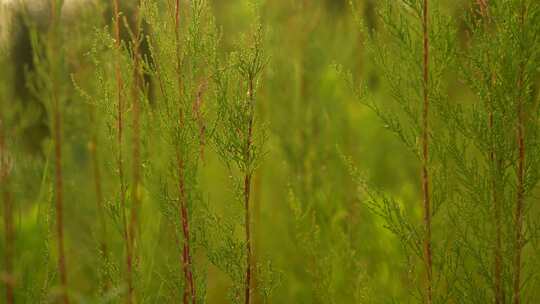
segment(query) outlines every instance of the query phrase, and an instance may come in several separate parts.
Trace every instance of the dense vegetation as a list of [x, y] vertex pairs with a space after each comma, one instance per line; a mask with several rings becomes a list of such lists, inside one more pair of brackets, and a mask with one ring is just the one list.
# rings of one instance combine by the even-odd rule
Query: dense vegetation
[[0, 278], [3, 303], [460, 303], [537, 303], [540, 298], [540, 208], [538, 202], [540, 173], [540, 2], [536, 0], [346, 0], [250, 1], [170, 0], [108, 1], [43, 0], [0, 3], [0, 165], [2, 233]]

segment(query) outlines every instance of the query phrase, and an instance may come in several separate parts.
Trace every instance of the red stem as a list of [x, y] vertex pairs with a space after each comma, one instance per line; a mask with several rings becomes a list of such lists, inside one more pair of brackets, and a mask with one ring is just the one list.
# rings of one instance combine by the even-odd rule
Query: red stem
[[250, 206], [249, 202], [250, 198], [251, 178], [251, 174], [246, 174], [244, 178], [244, 194], [245, 216], [245, 227], [246, 248], [247, 252], [246, 263], [246, 271], [245, 294], [245, 303], [248, 304], [250, 303], [251, 289], [251, 278], [252, 272], [251, 268], [252, 250], [251, 242], [250, 219]]
[[[252, 175], [251, 168], [246, 168], [246, 173], [244, 177], [244, 197], [245, 219], [245, 225], [246, 257], [246, 271], [245, 294], [245, 304], [250, 304], [251, 292], [252, 268], [252, 254], [251, 229], [250, 206], [251, 182]], [[247, 166], [250, 166], [251, 158], [250, 149], [251, 151], [253, 132], [253, 119], [254, 79], [250, 74], [249, 80], [248, 97], [250, 105], [250, 114], [247, 133], [245, 156]]]
[[180, 154], [180, 148], [177, 146], [177, 159], [179, 182], [178, 181], [179, 193], [179, 211], [181, 219], [183, 236], [184, 240], [182, 254], [182, 266], [184, 274], [184, 278], [187, 286], [184, 290], [183, 299], [183, 304], [188, 304], [190, 300], [192, 304], [196, 304], [196, 294], [192, 271], [192, 262], [190, 250], [190, 240], [189, 217], [186, 202], [184, 175], [184, 164]]
[[[126, 201], [123, 151], [123, 130], [124, 126], [123, 115], [124, 111], [123, 104], [123, 94], [122, 90], [123, 86], [123, 82], [120, 67], [120, 55], [117, 53], [116, 56], [117, 56], [115, 64], [115, 75], [117, 90], [117, 150], [118, 148], [117, 163], [120, 186], [120, 203], [122, 218], [123, 234], [126, 250], [126, 281], [128, 289], [126, 301], [129, 304], [133, 303], [132, 262], [132, 252], [130, 244], [127, 221], [126, 210]], [[113, 25], [116, 53], [121, 51], [120, 19], [119, 0], [112, 0], [114, 17], [113, 18]]]
[[[128, 243], [131, 250], [130, 255], [128, 255], [128, 274], [132, 277], [135, 265], [135, 256], [136, 240], [138, 221], [138, 212], [140, 208], [141, 198], [141, 178], [140, 171], [141, 163], [140, 148], [141, 144], [140, 133], [140, 95], [143, 89], [141, 76], [140, 49], [140, 26], [139, 22], [140, 14], [140, 7], [138, 5], [135, 18], [135, 34], [133, 44], [133, 51], [134, 61], [133, 74], [134, 80], [132, 90], [133, 116], [132, 127], [133, 144], [132, 159], [133, 170], [132, 191], [131, 195], [133, 200], [133, 204], [131, 208], [130, 220], [128, 228]], [[131, 284], [129, 292], [131, 299], [134, 300], [134, 290], [133, 279], [129, 278]]]
[[[501, 167], [500, 161], [497, 160], [496, 149], [494, 145], [494, 118], [493, 101], [490, 96], [488, 107], [488, 127], [491, 141], [490, 146], [489, 158], [492, 170], [496, 171], [491, 173], [491, 198], [494, 211], [495, 233], [494, 264], [494, 282], [495, 304], [502, 304], [505, 302], [505, 298], [503, 284], [503, 267], [502, 242], [501, 204], [498, 199], [497, 182], [497, 177], [500, 171]], [[487, 0], [476, 0], [480, 13], [485, 25], [489, 22], [489, 10]], [[491, 85], [494, 85], [496, 79], [495, 72], [491, 72]], [[490, 58], [490, 54], [488, 51], [488, 62], [491, 62]]]
[[58, 239], [58, 250], [59, 254], [58, 261], [60, 279], [63, 290], [62, 295], [64, 304], [68, 304], [69, 300], [67, 294], [67, 277], [66, 262], [64, 244], [64, 234], [63, 211], [63, 186], [62, 163], [62, 153], [61, 149], [62, 145], [61, 130], [61, 116], [57, 97], [55, 95], [54, 100], [54, 127], [55, 149], [55, 178], [56, 200], [56, 224]]
[[[188, 304], [190, 300], [192, 304], [196, 304], [196, 291], [192, 269], [193, 266], [190, 245], [189, 215], [186, 200], [185, 188], [184, 171], [185, 171], [184, 162], [182, 158], [180, 146], [177, 145], [176, 149], [177, 159], [179, 198], [179, 210], [182, 226], [183, 239], [184, 239], [182, 251], [182, 266], [184, 274], [184, 277], [187, 288], [184, 288], [183, 299], [183, 304]], [[177, 62], [177, 78], [179, 94], [181, 95], [182, 89], [180, 41], [180, 0], [176, 0], [175, 5], [175, 38]], [[179, 107], [179, 116], [178, 123], [179, 131], [184, 128], [184, 121], [182, 107]]]
[[[54, 138], [55, 160], [55, 199], [56, 221], [56, 228], [58, 240], [58, 266], [60, 279], [60, 283], [62, 288], [62, 303], [69, 304], [69, 298], [67, 292], [67, 276], [66, 261], [64, 245], [63, 201], [63, 185], [62, 162], [62, 134], [60, 101], [57, 92], [57, 81], [54, 69], [51, 73], [52, 90], [51, 95], [53, 103], [53, 130]], [[56, 35], [58, 25], [57, 10], [57, 0], [50, 0], [51, 10], [50, 16], [52, 27], [50, 34], [49, 45], [51, 53], [56, 47]]]

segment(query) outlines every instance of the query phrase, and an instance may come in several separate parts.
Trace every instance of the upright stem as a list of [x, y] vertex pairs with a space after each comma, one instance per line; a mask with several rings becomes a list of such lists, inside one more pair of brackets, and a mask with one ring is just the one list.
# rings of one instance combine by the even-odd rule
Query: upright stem
[[188, 212], [186, 203], [186, 199], [184, 177], [184, 163], [181, 158], [180, 147], [177, 147], [177, 167], [179, 178], [178, 186], [179, 188], [179, 211], [181, 219], [184, 242], [183, 241], [182, 262], [182, 266], [184, 274], [184, 277], [187, 288], [184, 289], [183, 299], [183, 303], [187, 304], [191, 301], [192, 304], [196, 304], [196, 294], [192, 271], [192, 262], [190, 250], [190, 236]]
[[[141, 144], [140, 133], [140, 100], [143, 88], [141, 72], [140, 42], [140, 3], [136, 9], [135, 25], [133, 47], [133, 54], [134, 58], [132, 95], [133, 111], [132, 131], [133, 141], [132, 162], [133, 169], [132, 192], [131, 194], [133, 202], [131, 209], [129, 227], [128, 226], [129, 245], [131, 249], [130, 259], [128, 259], [128, 266], [130, 274], [133, 275], [135, 265], [136, 245], [136, 241], [138, 221], [138, 212], [140, 208], [141, 197], [141, 177], [140, 173], [141, 163], [140, 148]], [[132, 283], [130, 293], [133, 300], [134, 295], [134, 290], [133, 281]]]
[[[51, 75], [52, 89], [51, 96], [53, 103], [53, 127], [55, 155], [55, 191], [56, 227], [58, 239], [58, 266], [60, 279], [60, 283], [62, 288], [62, 303], [69, 304], [69, 298], [67, 292], [67, 279], [66, 260], [64, 246], [63, 200], [63, 185], [62, 162], [62, 120], [60, 104], [58, 93], [58, 85], [56, 77], [56, 69], [57, 62], [52, 62], [51, 63], [52, 68]], [[51, 27], [49, 41], [49, 56], [52, 56], [56, 50], [56, 37], [58, 29], [57, 4], [56, 0], [50, 0], [51, 8]], [[56, 61], [55, 58], [48, 57], [52, 61]]]
[[422, 140], [422, 180], [424, 219], [424, 226], [425, 232], [423, 245], [424, 251], [424, 258], [426, 277], [426, 291], [425, 300], [427, 304], [432, 304], [432, 292], [433, 288], [432, 277], [432, 266], [431, 221], [431, 208], [428, 165], [429, 157], [429, 71], [429, 42], [428, 19], [428, 0], [424, 0], [422, 25], [423, 31], [423, 117]]
[[119, 0], [112, 0], [113, 8], [113, 24], [115, 43], [116, 58], [115, 59], [115, 72], [117, 96], [117, 147], [118, 151], [117, 160], [117, 164], [120, 186], [120, 203], [122, 219], [123, 233], [123, 237], [125, 242], [126, 252], [126, 280], [128, 291], [126, 301], [129, 304], [133, 303], [132, 263], [132, 253], [128, 231], [126, 208], [126, 190], [124, 172], [123, 145], [123, 132], [124, 125], [123, 116], [124, 112], [123, 99], [123, 82], [120, 67], [121, 38], [120, 31], [120, 21]]
[[246, 265], [246, 271], [245, 294], [245, 303], [248, 304], [250, 303], [251, 289], [251, 266], [252, 254], [251, 238], [250, 223], [250, 206], [249, 202], [250, 198], [251, 180], [251, 174], [247, 173], [244, 177], [244, 194], [245, 216], [245, 227], [246, 248], [247, 252]]
[[[518, 161], [517, 184], [517, 195], [515, 217], [515, 246], [514, 267], [513, 290], [513, 304], [521, 304], [521, 257], [523, 245], [523, 221], [525, 188], [524, 184], [525, 180], [525, 138], [523, 101], [524, 75], [525, 70], [524, 63], [520, 63], [518, 82], [518, 105], [517, 140], [519, 155]], [[521, 31], [524, 32], [524, 27], [526, 8], [523, 0], [521, 1], [520, 20]], [[521, 48], [524, 42], [525, 41], [520, 41], [520, 46]], [[523, 40], [523, 34], [521, 38]]]
[[[260, 221], [261, 215], [261, 211], [262, 181], [263, 177], [262, 174], [262, 170], [258, 170], [257, 174], [254, 175], [252, 179], [253, 186], [252, 197], [253, 195], [252, 204], [254, 208], [252, 217], [254, 222], [257, 223]], [[256, 267], [258, 261], [260, 257], [258, 255], [260, 247], [261, 239], [261, 233], [259, 225], [253, 227], [253, 250], [254, 252], [251, 261], [251, 267]], [[258, 283], [256, 280], [252, 280], [252, 289], [256, 291], [258, 287]], [[260, 302], [259, 296], [255, 295], [254, 301], [255, 303]]]
[[[488, 101], [488, 114], [489, 118], [488, 125], [490, 136], [490, 151], [489, 155], [491, 167], [491, 198], [494, 211], [495, 233], [494, 264], [494, 272], [495, 280], [494, 284], [495, 294], [495, 304], [505, 304], [505, 291], [503, 281], [503, 267], [504, 265], [502, 243], [503, 234], [502, 221], [502, 207], [498, 189], [499, 185], [498, 180], [501, 170], [501, 160], [498, 159], [497, 154], [497, 149], [495, 146], [494, 113], [494, 101], [491, 96]], [[494, 70], [491, 76], [491, 82], [492, 86], [495, 85], [496, 77]], [[485, 18], [487, 18], [487, 7], [483, 8]], [[488, 52], [488, 59], [490, 55]]]
[[[491, 190], [491, 202], [494, 211], [493, 216], [495, 227], [494, 265], [494, 282], [495, 304], [502, 304], [505, 302], [505, 298], [503, 284], [503, 267], [502, 238], [501, 205], [498, 195], [498, 182], [497, 178], [501, 169], [501, 164], [497, 157], [495, 144], [494, 127], [494, 103], [493, 99], [490, 95], [488, 98], [488, 127], [490, 139], [490, 149], [489, 153]], [[484, 31], [488, 30], [486, 26], [490, 20], [487, 0], [476, 0], [481, 16], [483, 19]], [[496, 76], [493, 70], [491, 73], [491, 77], [488, 81], [491, 88], [495, 85]], [[492, 62], [490, 59], [491, 53], [487, 52], [488, 62]]]
[[59, 102], [55, 92], [53, 93], [54, 103], [54, 119], [55, 165], [55, 178], [56, 200], [56, 222], [58, 239], [58, 243], [59, 261], [58, 259], [60, 277], [62, 288], [64, 289], [63, 294], [63, 301], [65, 304], [69, 303], [68, 297], [65, 289], [67, 288], [67, 276], [64, 245], [64, 234], [63, 211], [63, 185], [62, 162], [62, 151], [61, 116]]
[[14, 236], [13, 213], [13, 206], [10, 193], [8, 187], [9, 170], [5, 142], [5, 130], [3, 117], [0, 117], [0, 181], [2, 189], [2, 195], [4, 211], [4, 227], [5, 249], [4, 257], [5, 265], [6, 279], [5, 283], [6, 287], [6, 304], [14, 304], [14, 284], [13, 263], [13, 259], [15, 251], [14, 244], [15, 234]]
[[[189, 216], [186, 199], [184, 173], [185, 175], [185, 166], [181, 151], [180, 143], [178, 143], [176, 147], [177, 166], [178, 176], [179, 206], [178, 206], [181, 219], [183, 236], [182, 261], [182, 265], [186, 287], [183, 294], [183, 303], [187, 304], [191, 301], [192, 304], [196, 304], [196, 292], [192, 270], [192, 259], [190, 249], [190, 239]], [[180, 0], [176, 0], [175, 5], [175, 39], [177, 62], [177, 78], [180, 102], [181, 103], [182, 86], [181, 69], [180, 30]], [[185, 127], [182, 108], [180, 105], [179, 110], [178, 131], [180, 132]]]
[[244, 177], [244, 190], [243, 188], [244, 196], [245, 218], [245, 229], [246, 253], [246, 271], [245, 294], [245, 304], [250, 304], [252, 271], [252, 255], [251, 232], [250, 204], [251, 184], [252, 175], [251, 168], [249, 168], [251, 161], [251, 151], [253, 132], [253, 116], [254, 80], [252, 75], [250, 75], [249, 80], [248, 96], [249, 102], [249, 118], [246, 142], [245, 158], [247, 166]]

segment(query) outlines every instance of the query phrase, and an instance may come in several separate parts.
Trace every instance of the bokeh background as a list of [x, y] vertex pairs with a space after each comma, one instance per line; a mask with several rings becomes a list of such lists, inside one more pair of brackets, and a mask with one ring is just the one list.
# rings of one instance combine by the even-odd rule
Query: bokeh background
[[[384, 223], [365, 206], [344, 159], [349, 158], [375, 185], [400, 201], [408, 217], [415, 221], [421, 221], [420, 165], [410, 151], [388, 131], [373, 112], [359, 102], [340, 70], [350, 71], [355, 83], [363, 83], [382, 107], [391, 99], [365, 46], [366, 34], [358, 18], [373, 32], [380, 31], [377, 0], [357, 0], [353, 9], [347, 0], [261, 0], [260, 15], [264, 30], [264, 49], [270, 60], [260, 80], [257, 112], [268, 134], [265, 159], [255, 173], [252, 206], [255, 260], [270, 269], [271, 303], [354, 303], [361, 300], [371, 303], [414, 303], [418, 301], [409, 293], [414, 287], [410, 260], [399, 241], [384, 227]], [[30, 96], [25, 85], [13, 75], [21, 75], [30, 45], [24, 43], [15, 47], [14, 56], [5, 59], [0, 67], [5, 113], [16, 112], [12, 152], [17, 173], [10, 185], [15, 203], [16, 249], [16, 270], [20, 295], [54, 289], [55, 271], [44, 273], [43, 269], [54, 269], [54, 256], [49, 247], [54, 239], [49, 216], [45, 217], [52, 201], [50, 140], [46, 120], [47, 110]], [[90, 119], [83, 101], [74, 89], [68, 89], [70, 97], [64, 120], [66, 245], [72, 293], [79, 303], [97, 303], [96, 236], [97, 220], [89, 146], [92, 130], [88, 126]], [[150, 266], [172, 259], [170, 239], [159, 237], [163, 219], [148, 185], [143, 201], [141, 247], [142, 255], [153, 262], [144, 266], [144, 298], [149, 303], [160, 303], [156, 294], [165, 292], [170, 269]], [[67, 65], [79, 84], [92, 77], [90, 59], [86, 55], [91, 46], [94, 29], [106, 23], [91, 11], [81, 11], [65, 33]], [[212, 147], [207, 147], [200, 174], [202, 199], [218, 214], [227, 214], [235, 209], [227, 173]], [[222, 54], [233, 50], [240, 35], [248, 29], [254, 18], [248, 1], [236, 0], [210, 0], [217, 26], [222, 32]], [[229, 303], [225, 295], [233, 283], [226, 274], [208, 262], [201, 248], [195, 257], [207, 274], [206, 290], [208, 303]], [[458, 22], [474, 1], [458, 0], [441, 0], [444, 14], [456, 17], [457, 36], [466, 40], [465, 28]], [[112, 190], [107, 181], [114, 179], [114, 158], [106, 156], [110, 149], [102, 146], [101, 159], [105, 192]], [[450, 86], [448, 94], [455, 98], [471, 97], [453, 75], [447, 75]], [[112, 247], [121, 252], [119, 232], [111, 228]], [[106, 137], [108, 127], [104, 126], [97, 131]], [[148, 162], [160, 160], [155, 154]], [[262, 297], [257, 297], [254, 303], [262, 303]]]

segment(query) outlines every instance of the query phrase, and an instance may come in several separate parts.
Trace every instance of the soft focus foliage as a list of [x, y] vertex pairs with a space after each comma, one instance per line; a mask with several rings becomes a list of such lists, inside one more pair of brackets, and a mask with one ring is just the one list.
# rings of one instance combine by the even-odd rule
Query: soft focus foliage
[[0, 1], [0, 164], [2, 236], [0, 244], [2, 303], [364, 303], [536, 303], [540, 295], [540, 209], [538, 203], [540, 173], [540, 3], [536, 0], [201, 0], [81, 1], [42, 0], [36, 1]]

